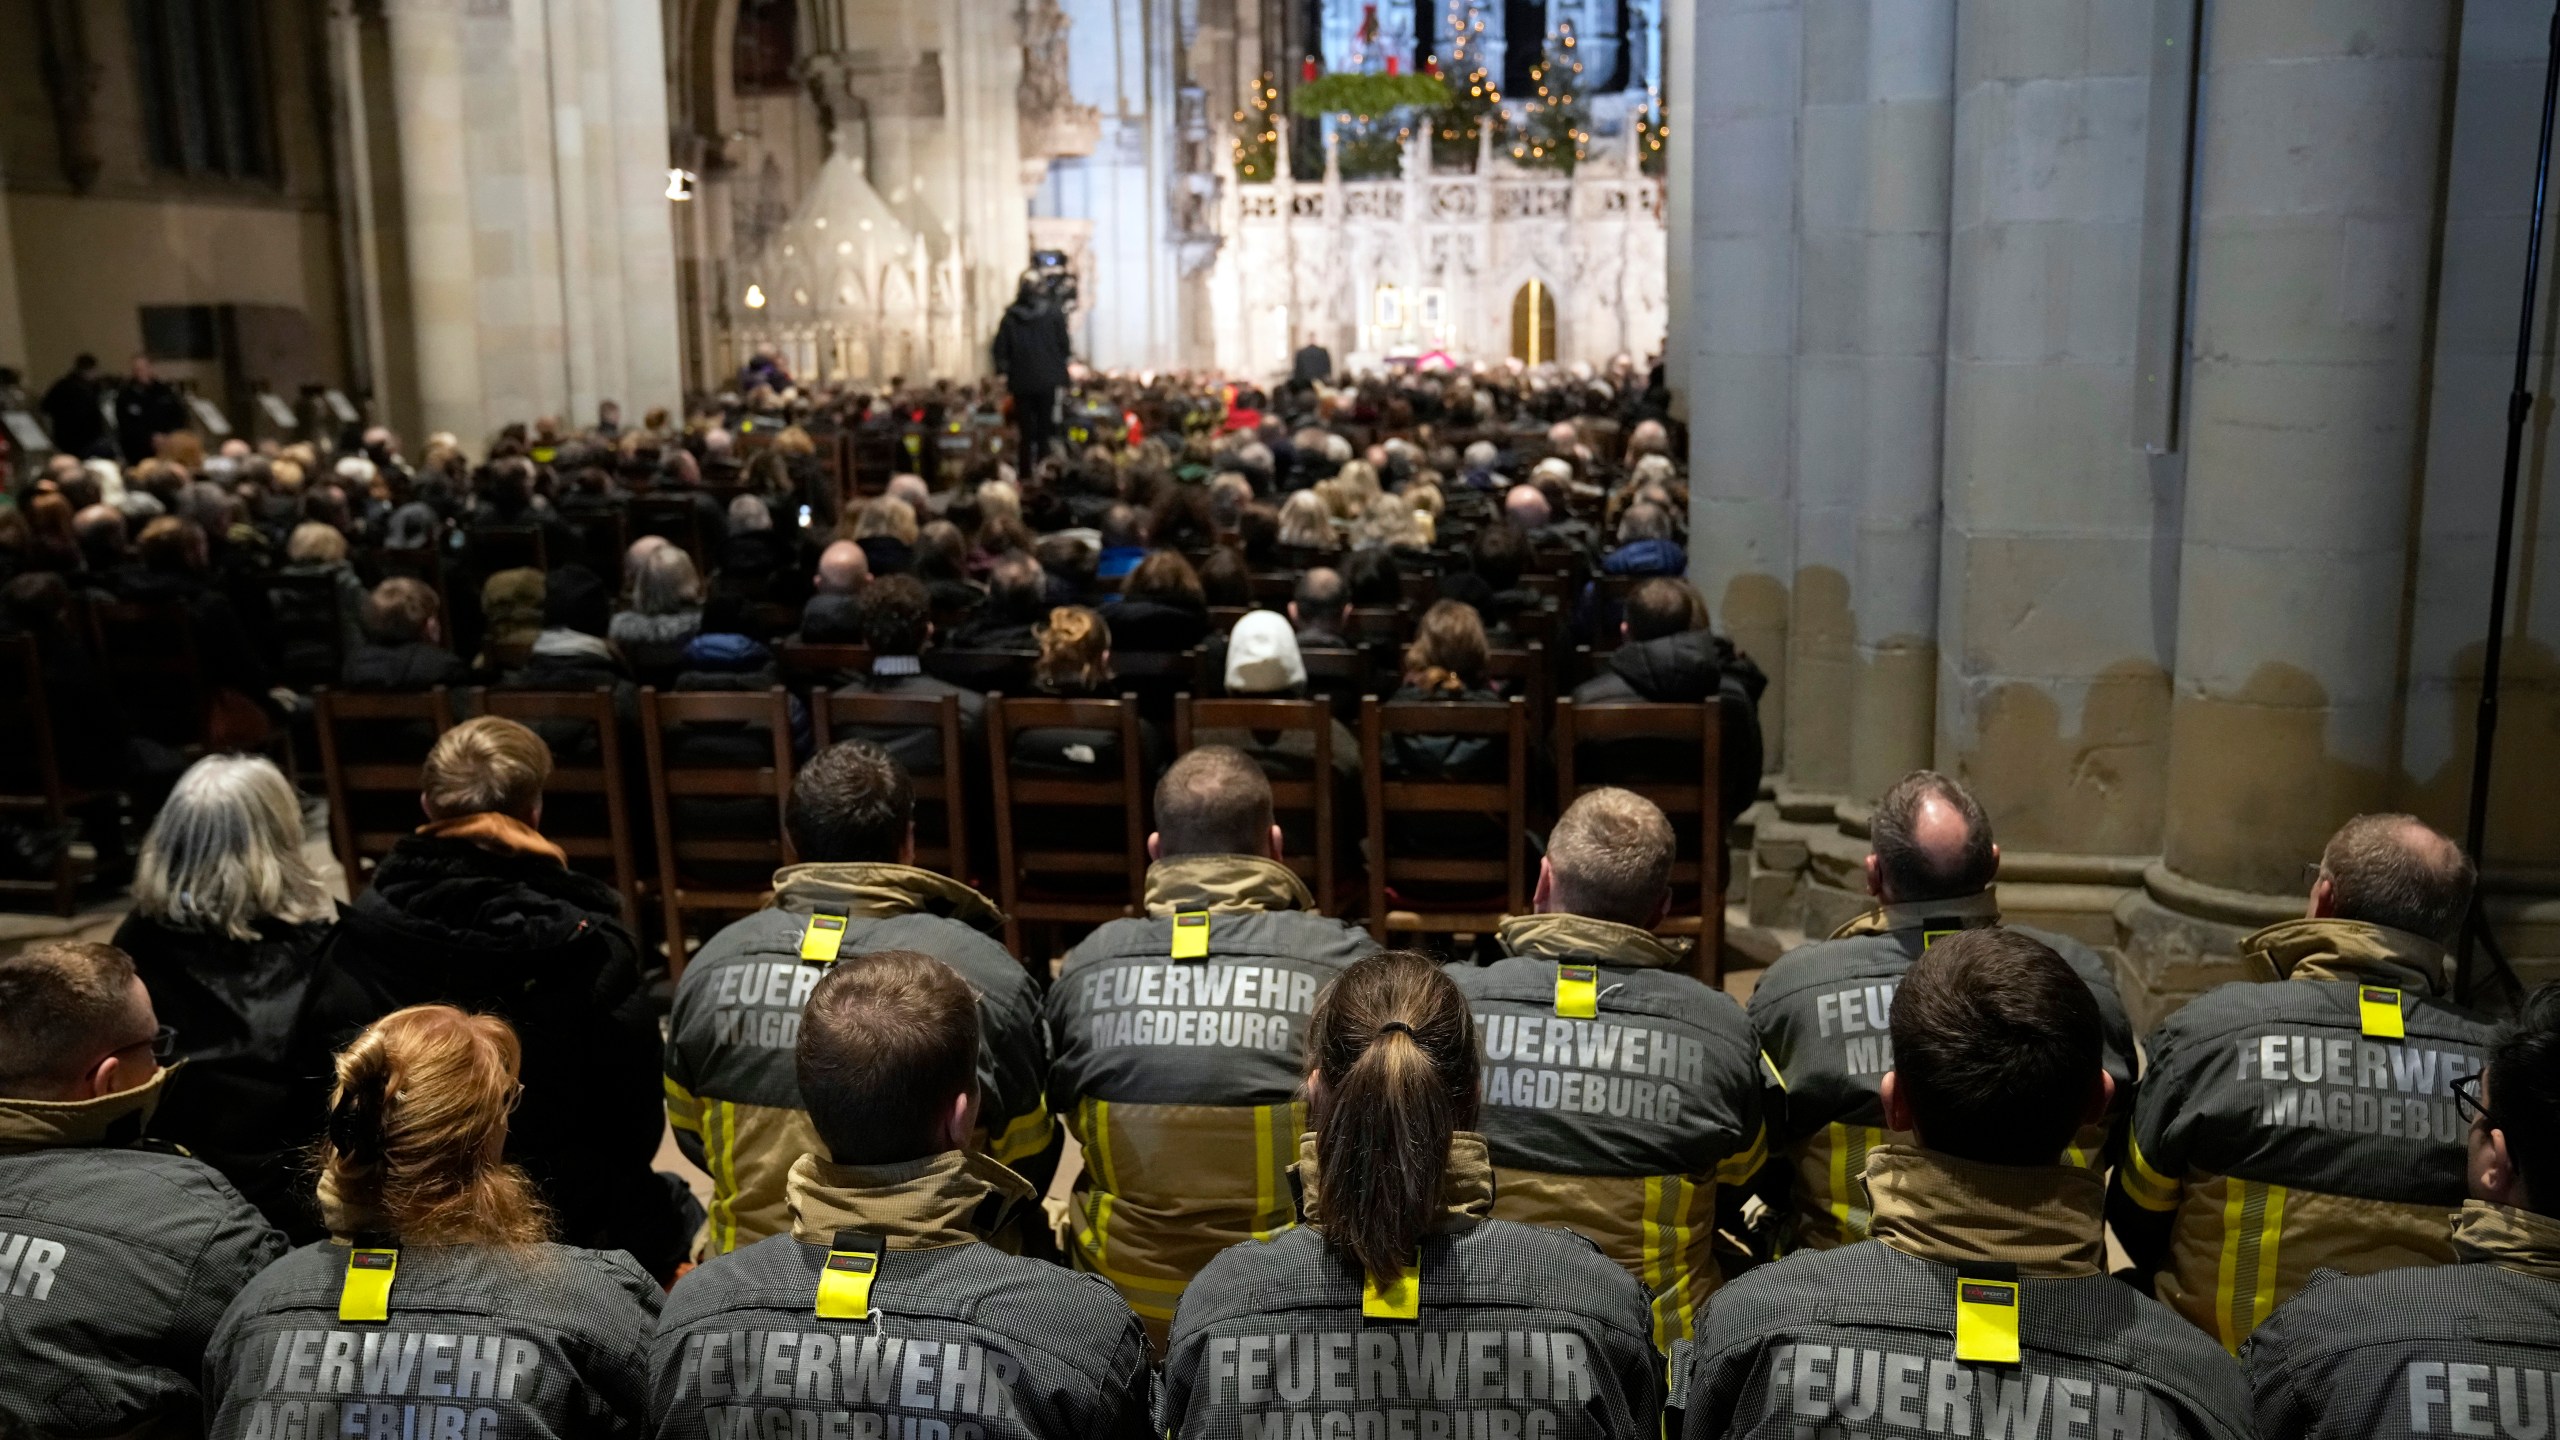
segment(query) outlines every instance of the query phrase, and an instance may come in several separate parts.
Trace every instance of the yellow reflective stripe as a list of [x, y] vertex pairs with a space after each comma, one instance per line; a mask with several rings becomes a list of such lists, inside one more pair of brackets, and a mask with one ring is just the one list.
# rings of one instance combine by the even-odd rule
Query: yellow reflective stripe
[[2233, 1321], [2233, 1298], [2236, 1288], [2243, 1225], [2242, 1216], [2247, 1189], [2246, 1182], [2230, 1177], [2226, 1182], [2222, 1244], [2217, 1274], [2215, 1311], [2219, 1338], [2224, 1348], [2236, 1354], [2240, 1343]]
[[1052, 1135], [1053, 1117], [1044, 1105], [1036, 1105], [1032, 1110], [1014, 1118], [994, 1141], [991, 1147], [994, 1158], [1008, 1164], [1023, 1157], [1037, 1154], [1046, 1148]]
[[2248, 1327], [2252, 1331], [2270, 1315], [2276, 1304], [2283, 1220], [2287, 1192], [2284, 1186], [2266, 1185], [2263, 1217], [2257, 1238], [2255, 1261], [2257, 1279], [2252, 1293]]
[[1112, 1168], [1108, 1132], [1108, 1102], [1089, 1099], [1084, 1102], [1085, 1111], [1082, 1140], [1086, 1160], [1103, 1189], [1116, 1191], [1117, 1187]]
[[1658, 1339], [1659, 1347], [1668, 1350], [1672, 1341], [1692, 1335], [1698, 1290], [1697, 1277], [1688, 1264], [1693, 1230], [1690, 1215], [1700, 1188], [1685, 1177], [1674, 1177], [1676, 1187], [1672, 1244], [1670, 1255], [1676, 1301], [1676, 1334]]
[[671, 1076], [662, 1076], [662, 1083], [670, 1125], [674, 1128], [698, 1134], [700, 1126], [699, 1101]]
[[2180, 1183], [2155, 1170], [2144, 1155], [2137, 1136], [2128, 1134], [2128, 1165], [2119, 1172], [2124, 1191], [2138, 1206], [2156, 1212], [2165, 1212], [2178, 1208], [2181, 1188]]
[[1295, 1153], [1295, 1138], [1281, 1122], [1283, 1112], [1295, 1113], [1292, 1104], [1254, 1107], [1256, 1170], [1256, 1210], [1251, 1234], [1255, 1240], [1265, 1240], [1294, 1226], [1295, 1218], [1290, 1206], [1281, 1198], [1289, 1160], [1283, 1156]]
[[1714, 1172], [1717, 1182], [1727, 1185], [1738, 1185], [1746, 1183], [1758, 1173], [1768, 1159], [1767, 1132], [1764, 1124], [1757, 1129], [1748, 1148], [1729, 1157], [1717, 1166]]
[[1760, 1059], [1769, 1077], [1783, 1093], [1789, 1088], [1774, 1061], [1764, 1049], [1760, 1053]]
[[2274, 1308], [2286, 1188], [2231, 1178], [2224, 1208], [2224, 1230], [2216, 1297], [2216, 1311], [2219, 1339], [2233, 1354]]
[[703, 1137], [714, 1183], [710, 1214], [713, 1249], [725, 1254], [737, 1246], [736, 1208], [739, 1189], [735, 1172], [736, 1108], [732, 1102], [716, 1101], [709, 1107], [704, 1117], [712, 1122], [712, 1131]]
[[1883, 1132], [1879, 1127], [1857, 1126], [1835, 1123], [1827, 1127], [1831, 1144], [1831, 1186], [1830, 1209], [1844, 1244], [1867, 1239], [1873, 1216], [1861, 1197], [1863, 1192], [1852, 1187], [1862, 1181], [1869, 1148], [1881, 1142]]

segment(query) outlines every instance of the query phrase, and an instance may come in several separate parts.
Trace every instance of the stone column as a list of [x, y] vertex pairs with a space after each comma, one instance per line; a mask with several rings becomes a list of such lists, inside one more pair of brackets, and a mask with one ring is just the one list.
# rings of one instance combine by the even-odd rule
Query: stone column
[[[612, 0], [581, 0], [577, 8], [581, 40], [576, 67], [585, 131], [588, 243], [583, 271], [573, 279], [587, 288], [591, 302], [594, 393], [579, 400], [572, 424], [590, 424], [602, 399], [626, 400], [627, 373], [624, 336], [626, 287], [623, 266], [623, 206], [621, 123], [614, 70], [620, 58], [615, 45], [613, 10]], [[663, 89], [663, 70], [649, 71]]]
[[672, 166], [664, 36], [655, 7], [610, 5], [613, 95], [616, 118], [616, 174], [621, 247], [624, 376], [620, 395], [627, 424], [636, 424], [650, 406], [678, 407], [684, 390], [672, 206], [665, 196], [667, 170]]
[[612, 214], [593, 215], [589, 170], [595, 158], [590, 153], [583, 78], [584, 28], [580, 23], [581, 0], [544, 0], [548, 72], [547, 111], [550, 119], [554, 198], [559, 246], [567, 407], [576, 417], [591, 414], [599, 393], [597, 354], [597, 310], [600, 297], [589, 275], [596, 254], [590, 228], [598, 223], [612, 224]]
[[470, 190], [465, 161], [462, 16], [459, 0], [387, 0], [394, 105], [398, 132], [414, 364], [420, 409], [418, 431], [450, 430], [476, 451], [487, 439], [480, 382]]
[[2129, 957], [2155, 993], [2213, 976], [2180, 970], [2179, 961], [2227, 954], [2232, 927], [2299, 911], [2303, 869], [2341, 819], [2383, 805], [2396, 764], [2413, 478], [2417, 475], [2452, 3], [2448, 0], [2380, 0], [2210, 6], [2199, 205], [2192, 455], [2186, 494], [2164, 861], [2148, 877], [2149, 900], [2128, 902]]
[[1772, 768], [1782, 760], [1787, 727], [1789, 598], [1795, 567], [1792, 494], [1794, 397], [1796, 160], [1802, 14], [1798, 0], [1700, 0], [1682, 23], [1681, 54], [1695, 81], [1676, 145], [1694, 148], [1683, 220], [1689, 243], [1679, 254], [1689, 269], [1669, 324], [1671, 335], [1690, 337], [1685, 400], [1690, 432], [1693, 548], [1690, 571], [1722, 628], [1772, 675], [1760, 712]]

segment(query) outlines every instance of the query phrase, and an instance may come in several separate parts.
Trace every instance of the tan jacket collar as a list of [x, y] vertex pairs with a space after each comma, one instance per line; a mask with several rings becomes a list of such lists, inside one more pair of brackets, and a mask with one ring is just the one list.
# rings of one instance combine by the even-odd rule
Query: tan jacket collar
[[2453, 1244], [2462, 1262], [2491, 1264], [2546, 1280], [2560, 1281], [2560, 1218], [2471, 1199], [2455, 1215], [2452, 1228]]
[[877, 1167], [839, 1166], [815, 1154], [803, 1154], [791, 1167], [786, 1182], [786, 1199], [792, 1215], [792, 1234], [803, 1243], [829, 1245], [840, 1230], [857, 1230], [880, 1237], [890, 1251], [943, 1248], [982, 1241], [984, 1231], [975, 1223], [983, 1218], [985, 1231], [994, 1229], [1003, 1213], [981, 1217], [980, 1211], [990, 1194], [1003, 1197], [1001, 1213], [1038, 1198], [1028, 1182], [994, 1159], [973, 1152], [947, 1151], [915, 1161]]
[[1177, 913], [1203, 910], [1312, 911], [1316, 902], [1302, 880], [1289, 867], [1266, 857], [1232, 854], [1189, 856], [1155, 862], [1148, 870], [1146, 904], [1149, 915], [1161, 918]]
[[2102, 1274], [2104, 1182], [2096, 1171], [2072, 1166], [2003, 1166], [1983, 1164], [1913, 1147], [1886, 1145], [1870, 1151], [1864, 1179], [1873, 1215], [1872, 1235], [1898, 1251], [1945, 1264], [1982, 1261], [2014, 1264], [2023, 1278], [2069, 1278]]
[[1500, 941], [1509, 954], [1549, 960], [1582, 962], [1630, 968], [1670, 969], [1686, 963], [1686, 951], [1638, 927], [1572, 914], [1540, 914], [1505, 918], [1499, 930]]
[[[1481, 1134], [1461, 1131], [1453, 1135], [1441, 1189], [1443, 1215], [1437, 1231], [1447, 1233], [1468, 1229], [1491, 1215], [1494, 1201], [1494, 1171], [1486, 1141]], [[1300, 1181], [1300, 1208], [1307, 1224], [1321, 1227], [1317, 1136], [1311, 1129], [1300, 1136], [1298, 1164], [1294, 1167]]]
[[958, 880], [907, 865], [879, 862], [827, 864], [813, 863], [787, 866], [774, 874], [775, 907], [797, 913], [840, 912], [856, 917], [883, 918], [920, 913], [949, 918], [991, 935], [1002, 931], [1004, 918], [994, 901]]
[[548, 859], [565, 867], [568, 859], [564, 850], [530, 825], [500, 812], [479, 812], [432, 821], [417, 828], [421, 836], [467, 841], [491, 852]]
[[1960, 928], [1981, 928], [2000, 924], [2001, 917], [1995, 888], [1970, 896], [1939, 900], [1878, 905], [1841, 926], [1830, 938], [1837, 939], [1924, 929], [1937, 920], [1955, 920]]
[[2444, 952], [2442, 946], [2414, 934], [2359, 921], [2325, 918], [2286, 921], [2260, 930], [2241, 941], [2240, 952], [2252, 979], [2264, 982], [2286, 979], [2362, 982], [2390, 986], [2430, 996], [2440, 993], [2444, 983]]
[[161, 1069], [152, 1080], [131, 1089], [83, 1101], [58, 1102], [0, 1097], [0, 1155], [64, 1148], [122, 1147], [139, 1139], [157, 1105], [167, 1079], [175, 1067]]

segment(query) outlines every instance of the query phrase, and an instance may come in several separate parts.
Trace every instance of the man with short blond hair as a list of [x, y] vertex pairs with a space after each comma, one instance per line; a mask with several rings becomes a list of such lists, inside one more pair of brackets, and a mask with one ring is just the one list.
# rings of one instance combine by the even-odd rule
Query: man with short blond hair
[[1481, 1127], [1496, 1168], [1495, 1218], [1572, 1228], [1641, 1280], [1652, 1292], [1655, 1346], [1666, 1351], [1688, 1337], [1722, 1274], [1712, 1251], [1719, 1210], [1733, 1211], [1767, 1155], [1749, 1021], [1735, 1001], [1689, 973], [1691, 947], [1654, 934], [1668, 909], [1676, 843], [1670, 821], [1652, 801], [1628, 791], [1603, 787], [1583, 794], [1559, 817], [1540, 868], [1533, 915], [1510, 918], [1499, 931], [1506, 957], [1489, 966], [1453, 964], [1448, 971], [1470, 1002], [1486, 1064]]
[[463, 722], [441, 735], [422, 768], [422, 803], [430, 820], [440, 822], [481, 812], [496, 812], [538, 826], [544, 789], [554, 762], [541, 738], [521, 723], [501, 717], [485, 716]]

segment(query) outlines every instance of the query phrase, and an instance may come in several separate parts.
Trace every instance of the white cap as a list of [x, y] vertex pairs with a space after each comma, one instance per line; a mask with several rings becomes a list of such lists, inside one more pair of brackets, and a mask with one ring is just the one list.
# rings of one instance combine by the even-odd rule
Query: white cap
[[1307, 672], [1293, 627], [1283, 614], [1266, 610], [1255, 610], [1238, 619], [1228, 637], [1223, 685], [1230, 694], [1271, 694], [1293, 690], [1306, 684]]

